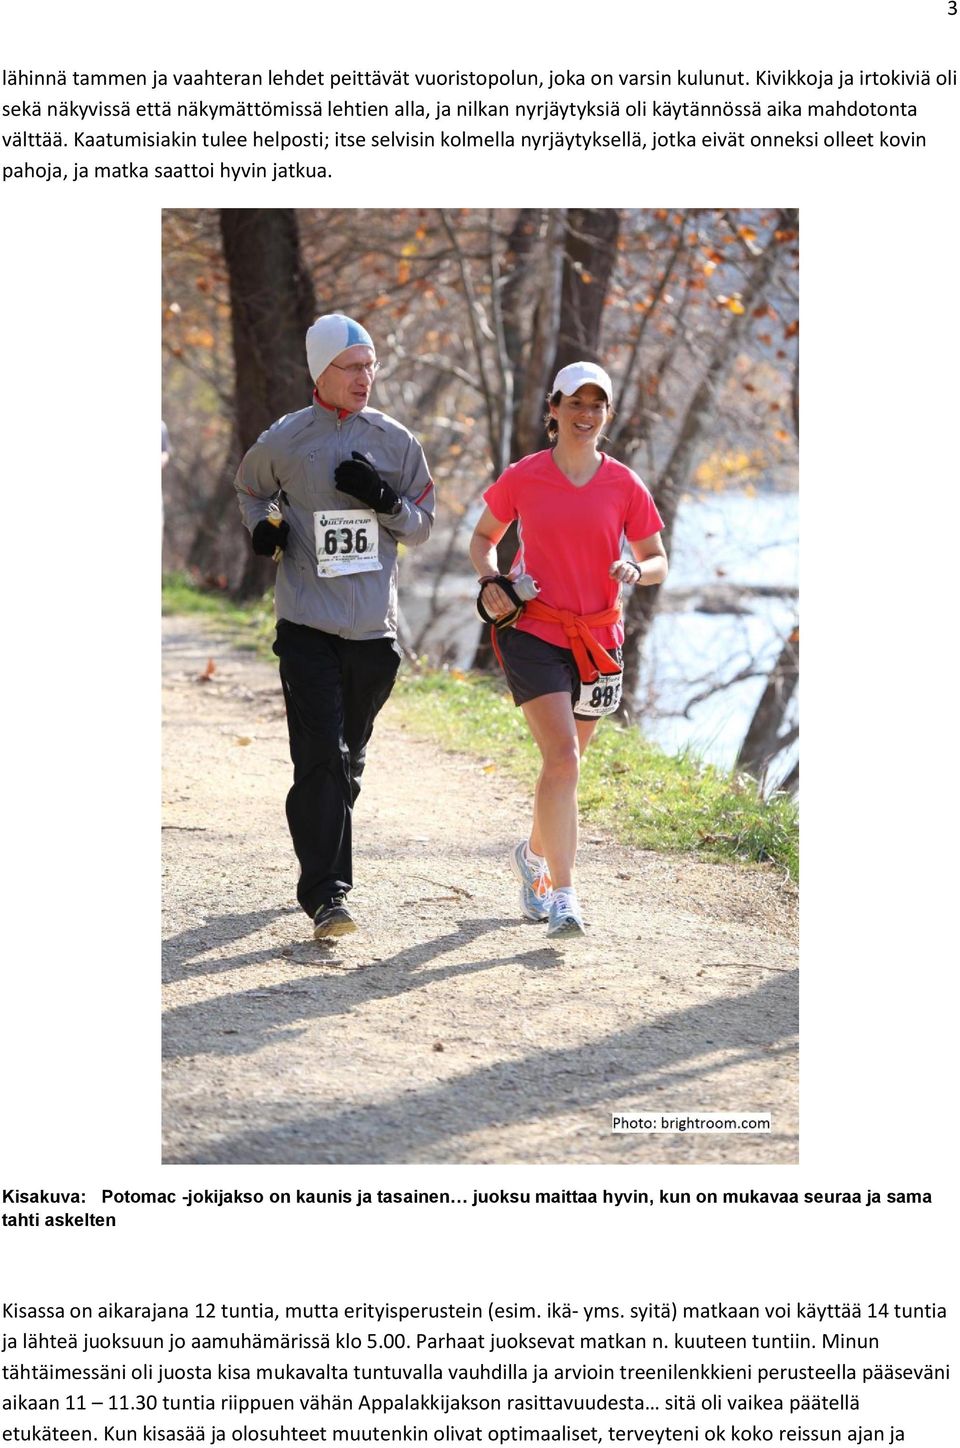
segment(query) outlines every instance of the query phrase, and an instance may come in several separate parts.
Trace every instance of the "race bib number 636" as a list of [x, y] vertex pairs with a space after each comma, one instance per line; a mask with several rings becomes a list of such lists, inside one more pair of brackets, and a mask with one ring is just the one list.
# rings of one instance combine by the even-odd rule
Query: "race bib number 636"
[[314, 513], [315, 540], [318, 577], [336, 577], [354, 573], [380, 570], [382, 565], [379, 559], [379, 521], [371, 509], [351, 510], [323, 510]]

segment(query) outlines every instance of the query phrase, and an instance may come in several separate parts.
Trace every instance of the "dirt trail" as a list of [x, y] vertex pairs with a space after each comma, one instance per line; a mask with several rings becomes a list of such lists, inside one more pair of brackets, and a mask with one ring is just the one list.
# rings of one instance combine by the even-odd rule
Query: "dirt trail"
[[[356, 815], [355, 889], [350, 900], [363, 932], [335, 943], [317, 945], [293, 896], [296, 868], [282, 810], [290, 772], [283, 707], [275, 668], [238, 651], [196, 620], [169, 619], [164, 634], [165, 1161], [200, 1163], [592, 1163], [791, 1162], [797, 1159], [795, 894], [776, 871], [723, 866], [616, 846], [585, 831], [578, 882], [591, 932], [585, 944], [558, 949], [547, 943], [543, 927], [522, 921], [505, 855], [528, 821], [526, 795], [470, 759], [444, 752], [399, 728], [389, 705], [377, 725]], [[703, 1113], [772, 1111], [770, 1135], [613, 1135], [612, 1112]], [[217, 667], [208, 682], [197, 681], [211, 656]]]

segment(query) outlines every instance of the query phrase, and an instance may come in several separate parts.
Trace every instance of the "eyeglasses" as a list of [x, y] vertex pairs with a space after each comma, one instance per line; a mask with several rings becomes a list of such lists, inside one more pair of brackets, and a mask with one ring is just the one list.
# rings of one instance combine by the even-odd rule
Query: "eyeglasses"
[[353, 378], [358, 378], [362, 375], [367, 375], [372, 379], [376, 377], [381, 365], [378, 360], [371, 363], [359, 364], [353, 364], [346, 366], [334, 363], [330, 363], [329, 365], [350, 374]]

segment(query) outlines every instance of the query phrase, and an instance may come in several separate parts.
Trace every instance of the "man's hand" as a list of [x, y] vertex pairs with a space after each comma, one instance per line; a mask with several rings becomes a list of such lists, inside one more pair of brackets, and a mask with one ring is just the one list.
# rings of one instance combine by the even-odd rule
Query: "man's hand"
[[399, 511], [400, 500], [397, 494], [380, 476], [376, 470], [362, 454], [353, 451], [351, 460], [340, 463], [335, 471], [334, 478], [337, 488], [378, 513], [389, 514]]
[[256, 555], [266, 557], [273, 557], [276, 552], [284, 550], [289, 533], [289, 524], [283, 520], [276, 524], [267, 519], [262, 519], [253, 529], [251, 537], [253, 550]]

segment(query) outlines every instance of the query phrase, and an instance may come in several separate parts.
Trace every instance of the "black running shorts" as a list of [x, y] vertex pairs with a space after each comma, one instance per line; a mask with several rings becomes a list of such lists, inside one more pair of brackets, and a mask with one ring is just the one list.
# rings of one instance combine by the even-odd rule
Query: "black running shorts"
[[[581, 682], [572, 650], [555, 645], [533, 634], [508, 628], [497, 634], [505, 673], [515, 705], [519, 706], [544, 695], [556, 693], [569, 693], [573, 707], [579, 699]], [[622, 649], [612, 648], [607, 651], [621, 663]]]

